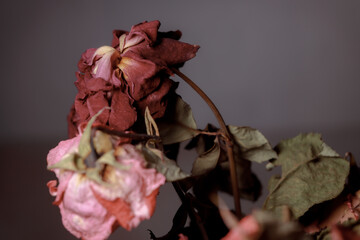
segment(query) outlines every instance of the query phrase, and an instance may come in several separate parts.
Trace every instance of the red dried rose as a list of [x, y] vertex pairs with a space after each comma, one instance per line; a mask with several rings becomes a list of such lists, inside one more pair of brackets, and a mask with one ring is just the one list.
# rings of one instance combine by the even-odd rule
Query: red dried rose
[[143, 23], [133, 26], [130, 32], [118, 30], [113, 31], [114, 38], [111, 46], [104, 46], [97, 49], [89, 49], [83, 53], [78, 64], [79, 70], [75, 84], [78, 90], [75, 102], [68, 117], [69, 125], [69, 136], [74, 138], [78, 133], [78, 126], [82, 123], [88, 121], [96, 112], [108, 105], [111, 109], [104, 112], [96, 121], [101, 124], [107, 125], [121, 131], [129, 129], [136, 121], [139, 115], [142, 116], [147, 106], [155, 119], [163, 116], [166, 110], [168, 95], [174, 94], [177, 84], [168, 78], [172, 73], [171, 68], [182, 66], [188, 60], [194, 57], [199, 47], [178, 41], [181, 35], [181, 31], [164, 33], [158, 32], [160, 21], [154, 21]]

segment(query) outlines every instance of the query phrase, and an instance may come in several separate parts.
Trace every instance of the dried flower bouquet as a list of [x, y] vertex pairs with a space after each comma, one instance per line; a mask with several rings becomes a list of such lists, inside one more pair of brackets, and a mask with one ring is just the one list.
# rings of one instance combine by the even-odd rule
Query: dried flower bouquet
[[[320, 133], [301, 134], [291, 139], [282, 141], [273, 148], [264, 136], [258, 130], [248, 127], [228, 126], [213, 103], [199, 87], [178, 69], [197, 54], [199, 46], [180, 42], [181, 31], [159, 32], [160, 22], [153, 21], [136, 24], [129, 32], [115, 29], [111, 45], [85, 50], [78, 64], [76, 85], [78, 92], [68, 118], [68, 129], [69, 139], [62, 141], [47, 156], [48, 168], [56, 174], [57, 180], [48, 181], [49, 193], [55, 197], [54, 205], [59, 207], [63, 224], [75, 237], [83, 239], [107, 239], [118, 226], [129, 230], [136, 228], [142, 220], [151, 218], [156, 206], [156, 199], [160, 187], [167, 182], [171, 182], [182, 203], [173, 218], [173, 226], [165, 236], [157, 237], [150, 231], [150, 239], [217, 239], [232, 240], [239, 239], [360, 239], [359, 205], [360, 201], [360, 171], [350, 152], [343, 158], [322, 141]], [[209, 124], [205, 129], [197, 129], [190, 106], [176, 93], [177, 83], [170, 79], [175, 73], [198, 93], [210, 107], [218, 121], [219, 128]], [[261, 183], [251, 169], [252, 162], [265, 165], [269, 170], [280, 165], [282, 171], [281, 176], [274, 175], [268, 183], [269, 193], [262, 209], [243, 217], [239, 198], [257, 200], [261, 191]], [[191, 173], [184, 172], [177, 164], [176, 160], [180, 142], [189, 141], [187, 149], [195, 148], [198, 156], [193, 162]], [[226, 192], [234, 196], [234, 212], [219, 197], [218, 192]], [[185, 224], [190, 217], [190, 225]]]

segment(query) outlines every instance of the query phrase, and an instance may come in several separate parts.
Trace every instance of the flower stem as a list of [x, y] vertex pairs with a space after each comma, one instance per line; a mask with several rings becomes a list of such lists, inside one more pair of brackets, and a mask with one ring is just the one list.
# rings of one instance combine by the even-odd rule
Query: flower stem
[[239, 195], [237, 178], [233, 148], [232, 136], [228, 130], [222, 116], [219, 111], [215, 105], [207, 95], [189, 78], [177, 69], [175, 68], [170, 69], [175, 73], [181, 78], [200, 95], [203, 99], [208, 105], [214, 114], [219, 123], [221, 130], [225, 136], [226, 148], [227, 153], [229, 161], [230, 168], [230, 172], [234, 202], [236, 214], [240, 219], [241, 215], [241, 208]]
[[185, 206], [188, 210], [189, 216], [190, 217], [192, 221], [196, 223], [202, 237], [202, 240], [207, 240], [209, 239], [200, 217], [194, 209], [191, 203], [190, 199], [187, 198], [187, 195], [185, 195], [180, 186], [179, 183], [175, 182], [172, 182], [173, 186], [180, 199]]

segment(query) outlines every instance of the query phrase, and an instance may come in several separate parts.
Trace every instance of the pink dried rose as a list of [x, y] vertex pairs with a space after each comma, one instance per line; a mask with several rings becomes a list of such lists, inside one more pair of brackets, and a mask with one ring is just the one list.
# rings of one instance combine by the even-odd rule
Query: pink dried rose
[[180, 238], [177, 240], [188, 240], [188, 237], [187, 236], [180, 233], [178, 236]]
[[174, 94], [177, 84], [168, 78], [173, 74], [170, 68], [177, 68], [181, 66], [188, 60], [194, 57], [199, 47], [178, 41], [181, 35], [180, 31], [164, 33], [157, 31], [160, 26], [159, 21], [141, 23], [132, 27], [130, 32], [119, 30], [113, 32], [114, 38], [111, 46], [104, 46], [97, 49], [89, 49], [84, 52], [78, 64], [79, 70], [75, 84], [78, 90], [74, 105], [68, 117], [69, 125], [69, 136], [73, 137], [78, 134], [77, 129], [80, 123], [88, 120], [101, 108], [108, 106], [112, 109], [104, 112], [96, 121], [102, 124], [107, 125], [121, 131], [129, 129], [137, 121], [138, 115], [142, 116], [147, 106], [155, 119], [163, 116], [165, 112], [169, 95]]
[[261, 231], [261, 228], [259, 224], [256, 220], [252, 215], [248, 215], [239, 221], [238, 225], [237, 225], [229, 231], [229, 233], [221, 240], [253, 240], [258, 239], [259, 235]]
[[[75, 162], [68, 161], [69, 156], [78, 156], [78, 147], [80, 143], [82, 135], [76, 137], [59, 143], [58, 146], [50, 151], [47, 158], [48, 166], [56, 173], [59, 183], [56, 188], [56, 180], [49, 181], [48, 184], [50, 194], [56, 197], [54, 204], [59, 206], [65, 228], [75, 236], [84, 239], [106, 239], [116, 228], [119, 225], [128, 230], [137, 227], [142, 220], [150, 218], [154, 211], [156, 202], [156, 198], [159, 188], [165, 181], [165, 177], [154, 169], [147, 169], [145, 160], [140, 152], [132, 145], [127, 144], [119, 146], [116, 150], [108, 153], [114, 156], [115, 162], [111, 164], [98, 163], [93, 167], [88, 168], [84, 162], [77, 162], [77, 164], [68, 165]], [[99, 182], [94, 175], [99, 174], [101, 180]]]

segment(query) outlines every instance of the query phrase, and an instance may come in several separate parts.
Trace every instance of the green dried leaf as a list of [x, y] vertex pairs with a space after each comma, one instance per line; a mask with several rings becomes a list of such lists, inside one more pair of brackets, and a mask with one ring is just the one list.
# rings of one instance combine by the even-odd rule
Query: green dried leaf
[[220, 155], [220, 147], [217, 141], [216, 140], [212, 148], [205, 152], [199, 155], [197, 159], [194, 161], [192, 171], [192, 175], [197, 176], [197, 175], [201, 175], [215, 168], [218, 162]]
[[92, 126], [96, 119], [105, 109], [108, 109], [108, 107], [106, 108], [106, 107], [102, 109], [97, 113], [93, 116], [87, 124], [86, 128], [85, 128], [79, 143], [78, 149], [78, 153], [81, 157], [85, 158], [90, 154], [91, 150], [90, 137], [91, 139], [91, 130]]
[[48, 167], [48, 169], [60, 169], [80, 172], [78, 171], [83, 171], [86, 169], [86, 165], [84, 164], [83, 160], [79, 155], [75, 153], [70, 153], [72, 154], [65, 155], [62, 160]]
[[94, 147], [96, 151], [98, 154], [102, 154], [112, 150], [113, 148], [111, 137], [110, 135], [105, 133], [101, 131], [96, 131], [94, 138], [93, 136], [93, 141]]
[[110, 165], [116, 168], [121, 170], [125, 170], [129, 169], [129, 166], [126, 166], [116, 161], [116, 158], [114, 154], [114, 150], [111, 150], [101, 156], [96, 162], [98, 164], [105, 164]]
[[86, 171], [86, 176], [87, 178], [96, 182], [99, 184], [103, 185], [107, 185], [107, 183], [103, 181], [101, 172], [101, 168], [88, 168]]
[[291, 210], [295, 218], [302, 216], [308, 209], [314, 205], [334, 198], [340, 194], [344, 187], [345, 181], [349, 171], [349, 162], [341, 158], [329, 147], [322, 142], [320, 134], [311, 133], [309, 134], [302, 134], [294, 138], [283, 141], [275, 148], [278, 152], [278, 157], [272, 164], [282, 167], [282, 175], [280, 179], [274, 176], [270, 182], [270, 192], [264, 205], [264, 208], [273, 211], [279, 216], [281, 216], [281, 206], [288, 206]]
[[167, 108], [173, 111], [168, 113], [166, 117], [158, 121], [158, 126], [162, 140], [163, 144], [171, 144], [185, 141], [192, 138], [197, 135], [197, 131], [193, 131], [197, 128], [190, 106], [184, 102], [180, 96], [178, 96], [174, 109]]
[[268, 141], [261, 132], [255, 129], [248, 127], [241, 127], [233, 126], [229, 125], [228, 128], [232, 135], [233, 135], [234, 139], [240, 147], [242, 153], [242, 157], [247, 160], [260, 163], [268, 160], [277, 158], [277, 154], [272, 148]]
[[180, 180], [190, 176], [189, 175], [182, 171], [175, 161], [168, 158], [163, 154], [163, 152], [157, 149], [143, 146], [139, 145], [138, 147], [142, 152], [144, 155], [146, 161], [149, 168], [155, 168], [159, 173], [163, 174], [166, 178], [166, 180], [170, 182]]

